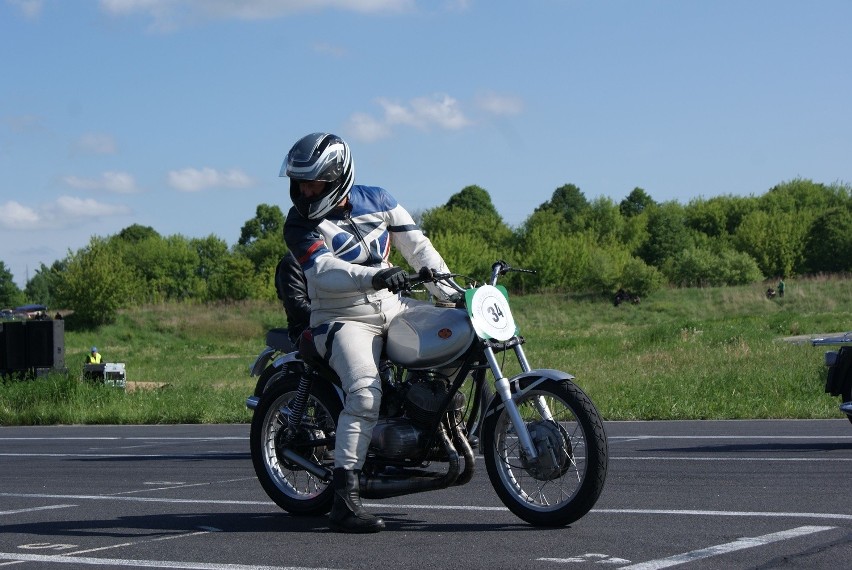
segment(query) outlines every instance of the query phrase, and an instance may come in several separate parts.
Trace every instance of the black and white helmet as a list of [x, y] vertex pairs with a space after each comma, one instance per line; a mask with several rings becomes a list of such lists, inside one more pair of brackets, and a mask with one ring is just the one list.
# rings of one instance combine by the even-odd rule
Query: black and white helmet
[[[310, 220], [319, 220], [323, 218], [349, 194], [354, 180], [354, 166], [348, 145], [338, 136], [326, 133], [312, 133], [300, 139], [289, 151], [282, 165], [279, 176], [290, 178], [290, 196], [298, 212], [304, 217]], [[298, 184], [300, 180], [325, 182], [326, 186], [322, 193], [309, 199], [302, 196]]]

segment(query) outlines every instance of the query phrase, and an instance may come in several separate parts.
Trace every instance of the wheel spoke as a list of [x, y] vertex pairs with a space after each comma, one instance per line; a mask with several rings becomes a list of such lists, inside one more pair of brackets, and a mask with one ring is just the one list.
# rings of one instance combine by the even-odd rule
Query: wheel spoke
[[497, 467], [500, 478], [511, 492], [535, 510], [547, 511], [558, 508], [573, 499], [583, 482], [586, 459], [586, 435], [568, 403], [550, 393], [531, 392], [516, 402], [536, 447], [538, 458], [532, 462], [523, 451], [507, 413], [503, 413], [497, 424], [498, 432], [495, 436], [495, 445], [498, 458]]
[[[267, 423], [262, 451], [269, 475], [281, 492], [295, 499], [304, 500], [318, 495], [325, 490], [328, 484], [300, 467], [280, 458], [278, 446], [282, 443], [278, 433], [289, 428], [286, 418], [280, 411], [286, 407], [296, 393], [284, 393], [270, 409], [270, 416]], [[312, 439], [327, 436], [323, 429], [328, 427], [328, 421], [331, 415], [318, 401], [311, 397], [306, 408], [299, 434], [294, 435], [294, 439], [305, 438], [299, 441], [305, 443]], [[310, 459], [322, 464], [322, 453], [315, 450], [310, 453]]]

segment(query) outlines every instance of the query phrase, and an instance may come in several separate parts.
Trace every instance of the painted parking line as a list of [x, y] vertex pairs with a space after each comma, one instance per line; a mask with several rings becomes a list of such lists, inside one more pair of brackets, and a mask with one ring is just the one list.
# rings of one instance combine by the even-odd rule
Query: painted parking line
[[62, 564], [71, 564], [78, 567], [87, 565], [104, 566], [118, 566], [152, 568], [168, 568], [206, 570], [331, 570], [333, 569], [315, 567], [269, 566], [192, 562], [157, 560], [138, 560], [130, 559], [81, 557], [62, 555], [45, 555], [10, 553], [0, 553], [0, 560], [7, 560], [17, 562], [32, 562]]
[[780, 541], [792, 539], [836, 528], [829, 526], [803, 526], [788, 530], [755, 537], [746, 537], [727, 543], [697, 550], [669, 557], [621, 567], [620, 570], [657, 570], [746, 549], [757, 547]]
[[[842, 513], [751, 511], [735, 511], [684, 509], [604, 509], [591, 509], [590, 514], [629, 514], [675, 516], [740, 517], [771, 518], [801, 518], [846, 521], [852, 520], [852, 514]], [[33, 499], [116, 501], [139, 502], [144, 503], [224, 505], [243, 506], [274, 506], [271, 500], [244, 500], [192, 499], [156, 497], [135, 497], [112, 495], [65, 495], [34, 493], [16, 493], [0, 492], [0, 497], [26, 498]], [[500, 506], [422, 504], [404, 504], [381, 502], [365, 502], [364, 506], [369, 508], [450, 511], [491, 512], [509, 512], [506, 507]]]
[[64, 504], [58, 505], [52, 505], [19, 509], [14, 510], [0, 511], [0, 515], [8, 515], [24, 513], [39, 511], [75, 507], [78, 505]]

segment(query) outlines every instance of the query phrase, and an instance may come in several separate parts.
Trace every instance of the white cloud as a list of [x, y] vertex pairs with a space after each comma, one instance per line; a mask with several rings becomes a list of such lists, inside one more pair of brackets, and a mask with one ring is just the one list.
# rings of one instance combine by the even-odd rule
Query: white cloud
[[27, 206], [15, 201], [8, 201], [0, 207], [0, 227], [13, 230], [58, 229], [77, 225], [90, 220], [129, 214], [130, 210], [127, 206], [107, 204], [91, 199], [85, 199], [68, 196], [61, 196], [55, 201], [36, 208]]
[[39, 214], [33, 209], [23, 205], [15, 201], [9, 201], [2, 205], [0, 209], [0, 226], [10, 229], [25, 229], [36, 226], [40, 219]]
[[216, 187], [235, 188], [244, 188], [252, 185], [253, 181], [247, 174], [237, 169], [232, 169], [225, 172], [220, 172], [212, 168], [206, 167], [201, 169], [189, 168], [168, 172], [168, 179], [169, 185], [180, 191], [187, 192], [194, 192]]
[[99, 133], [86, 133], [79, 138], [73, 145], [74, 151], [87, 154], [114, 154], [116, 151], [116, 145], [113, 137], [107, 134]]
[[394, 126], [410, 126], [424, 131], [434, 127], [446, 130], [458, 130], [469, 126], [473, 123], [465, 116], [457, 100], [445, 94], [438, 94], [431, 97], [421, 97], [412, 99], [407, 105], [382, 98], [377, 101], [384, 113], [380, 119], [365, 113], [355, 113], [347, 122], [347, 131], [360, 140], [371, 141], [390, 136]]
[[104, 191], [122, 194], [128, 194], [138, 192], [134, 177], [128, 173], [108, 171], [103, 173], [99, 178], [83, 178], [71, 175], [65, 177], [63, 180], [66, 184], [76, 189]]
[[415, 0], [216, 0], [100, 0], [101, 9], [115, 16], [127, 16], [137, 14], [146, 15], [153, 19], [152, 29], [159, 31], [169, 31], [175, 29], [185, 22], [201, 19], [231, 19], [254, 20], [272, 19], [302, 12], [329, 9], [367, 13], [403, 12], [414, 9]]
[[7, 0], [7, 3], [20, 9], [24, 16], [30, 19], [34, 19], [41, 15], [43, 4], [43, 0]]
[[61, 196], [55, 203], [47, 208], [47, 217], [56, 220], [66, 219], [99, 218], [129, 213], [129, 208], [122, 205], [115, 205], [98, 202], [93, 199], [85, 199], [68, 196]]
[[356, 113], [350, 117], [345, 128], [346, 132], [352, 135], [352, 137], [362, 141], [371, 142], [389, 137], [392, 133], [390, 127], [386, 124], [369, 115], [362, 113]]
[[522, 112], [524, 108], [523, 101], [517, 97], [492, 93], [485, 93], [478, 97], [476, 103], [479, 108], [489, 113], [496, 115], [516, 115]]

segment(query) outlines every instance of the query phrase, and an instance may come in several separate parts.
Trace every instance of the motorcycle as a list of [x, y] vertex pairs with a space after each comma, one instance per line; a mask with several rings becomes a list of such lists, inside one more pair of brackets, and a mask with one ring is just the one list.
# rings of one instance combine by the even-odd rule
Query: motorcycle
[[841, 345], [839, 349], [825, 352], [824, 357], [827, 370], [825, 392], [833, 396], [840, 396], [841, 402], [839, 408], [852, 423], [852, 332], [848, 332], [842, 335], [824, 338], [816, 338], [811, 340], [812, 346], [833, 345]]
[[[582, 518], [593, 506], [601, 494], [607, 474], [608, 444], [601, 416], [588, 396], [574, 382], [574, 375], [554, 369], [532, 368], [523, 350], [524, 338], [520, 335], [510, 308], [506, 288], [498, 284], [499, 278], [516, 269], [501, 261], [495, 262], [488, 283], [463, 287], [456, 282], [457, 274], [411, 275], [411, 288], [427, 282], [444, 283], [457, 292], [452, 303], [423, 304], [403, 312], [390, 323], [380, 368], [383, 393], [379, 418], [361, 474], [361, 498], [380, 499], [468, 484], [474, 473], [475, 460], [473, 446], [479, 444], [490, 483], [505, 506], [519, 518], [535, 526], [564, 526]], [[336, 374], [317, 353], [308, 330], [295, 350], [281, 332], [267, 336], [267, 346], [252, 367], [252, 374], [260, 378], [246, 406], [253, 411], [250, 435], [251, 454], [255, 472], [265, 492], [281, 508], [294, 515], [322, 515], [329, 511], [333, 502], [332, 475], [336, 422], [345, 398]], [[513, 352], [522, 372], [507, 378], [497, 354]], [[490, 371], [493, 384], [485, 378]]]

